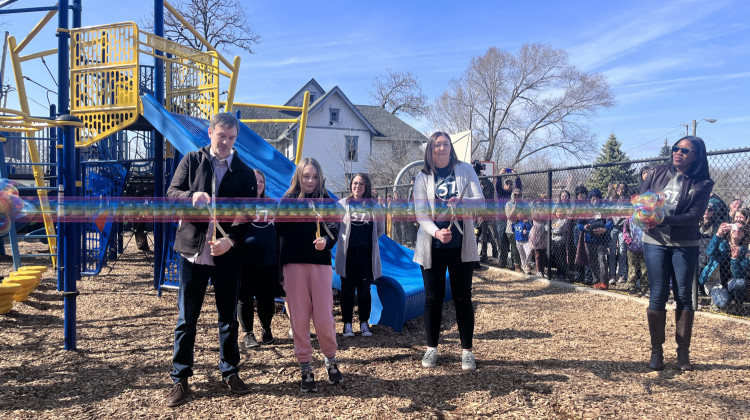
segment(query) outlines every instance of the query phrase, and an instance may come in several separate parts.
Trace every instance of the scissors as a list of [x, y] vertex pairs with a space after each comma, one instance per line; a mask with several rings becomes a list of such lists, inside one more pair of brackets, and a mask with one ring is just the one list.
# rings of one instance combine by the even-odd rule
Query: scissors
[[[456, 210], [455, 206], [450, 205], [449, 207], [451, 211], [451, 217], [450, 221], [457, 229], [462, 235], [464, 234], [463, 230], [459, 224], [458, 225]], [[466, 184], [463, 189], [459, 197], [460, 202], [463, 198], [470, 184]]]
[[228, 236], [218, 222], [215, 216], [214, 211], [211, 205], [208, 205], [207, 207], [209, 211], [210, 216], [214, 223], [213, 226], [214, 226], [213, 233], [213, 241], [216, 241], [216, 230], [218, 229], [221, 234], [225, 237], [229, 237]]
[[[321, 227], [320, 221], [322, 218], [321, 214], [318, 212], [313, 201], [310, 202], [313, 211], [316, 215], [318, 217], [316, 233], [316, 238], [320, 238], [321, 237], [320, 230], [320, 225]], [[331, 232], [325, 223], [322, 224], [324, 225], [322, 225], [327, 233], [331, 240], [335, 239]]]

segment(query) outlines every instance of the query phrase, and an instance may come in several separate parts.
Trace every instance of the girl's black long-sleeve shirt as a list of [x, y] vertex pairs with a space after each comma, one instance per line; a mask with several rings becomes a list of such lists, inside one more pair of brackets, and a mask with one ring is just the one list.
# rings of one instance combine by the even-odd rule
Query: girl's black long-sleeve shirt
[[[333, 221], [321, 222], [320, 231], [321, 236], [326, 238], [326, 247], [322, 250], [317, 250], [313, 243], [316, 238], [317, 222], [276, 222], [276, 229], [279, 235], [280, 253], [280, 261], [282, 265], [294, 263], [302, 263], [324, 265], [331, 265], [331, 250], [335, 245], [338, 235], [338, 229]], [[299, 199], [285, 195], [281, 202], [281, 206], [287, 207], [293, 203], [300, 213], [307, 215], [314, 215], [311, 203], [315, 203], [316, 209], [320, 212], [324, 205], [334, 203], [327, 195], [324, 199], [314, 198]], [[327, 226], [333, 238], [329, 236], [323, 225]]]

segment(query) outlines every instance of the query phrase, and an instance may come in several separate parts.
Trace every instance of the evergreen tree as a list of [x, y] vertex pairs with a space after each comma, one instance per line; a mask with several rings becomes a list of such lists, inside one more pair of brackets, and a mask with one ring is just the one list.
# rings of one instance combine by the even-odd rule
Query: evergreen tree
[[[608, 186], [619, 182], [625, 182], [631, 188], [637, 184], [637, 176], [633, 167], [629, 164], [598, 167], [593, 170], [591, 179], [588, 183], [589, 188], [599, 188], [603, 194], [606, 198], [607, 194]], [[600, 164], [618, 162], [626, 162], [630, 160], [621, 149], [622, 145], [617, 139], [613, 132], [603, 146], [601, 151], [594, 164]]]
[[671, 147], [666, 138], [663, 145], [661, 148], [657, 157], [670, 158], [671, 156]]

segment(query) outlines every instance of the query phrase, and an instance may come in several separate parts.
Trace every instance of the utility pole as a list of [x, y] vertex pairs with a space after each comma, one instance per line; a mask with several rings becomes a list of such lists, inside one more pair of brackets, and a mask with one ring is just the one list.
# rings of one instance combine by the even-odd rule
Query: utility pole
[[[0, 65], [0, 103], [6, 95], [4, 83], [4, 78], [6, 57], [7, 53], [8, 41], [9, 32], [5, 31], [3, 39], [4, 39], [2, 57]], [[7, 104], [7, 97], [6, 102]]]

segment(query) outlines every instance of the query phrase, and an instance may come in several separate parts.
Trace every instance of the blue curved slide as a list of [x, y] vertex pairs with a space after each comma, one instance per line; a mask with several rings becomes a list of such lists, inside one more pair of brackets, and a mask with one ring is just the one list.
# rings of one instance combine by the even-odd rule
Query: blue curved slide
[[[379, 240], [383, 277], [376, 280], [372, 286], [372, 307], [370, 323], [392, 327], [397, 332], [401, 332], [405, 323], [423, 314], [425, 296], [423, 282], [419, 265], [412, 261], [413, 251], [400, 245], [384, 234]], [[266, 175], [266, 188], [269, 196], [281, 197], [287, 189], [295, 169], [295, 164], [283, 155], [248, 127], [241, 123], [235, 147], [239, 156], [251, 167], [261, 169]], [[208, 121], [171, 113], [162, 106], [150, 95], [143, 95], [142, 99], [143, 107], [143, 117], [173, 145], [182, 155], [209, 144], [210, 140], [207, 133]], [[340, 290], [340, 278], [334, 272], [333, 287]], [[447, 284], [446, 300], [450, 299], [450, 289]]]

